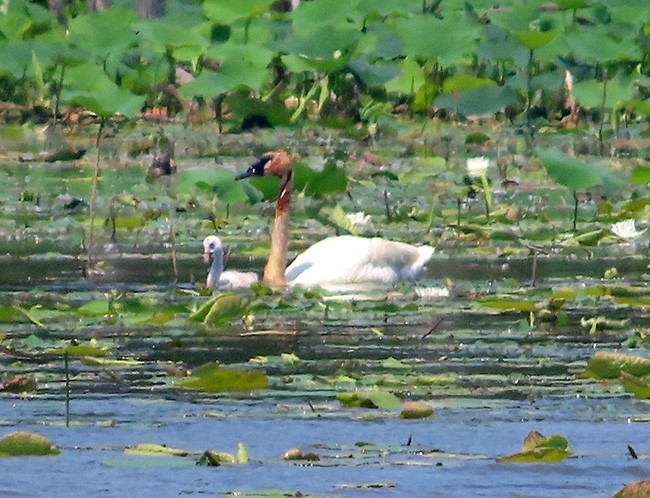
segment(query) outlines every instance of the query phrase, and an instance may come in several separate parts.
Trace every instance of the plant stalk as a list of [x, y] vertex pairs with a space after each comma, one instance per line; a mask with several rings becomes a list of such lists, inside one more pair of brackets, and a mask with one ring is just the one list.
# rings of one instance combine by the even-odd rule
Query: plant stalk
[[65, 72], [65, 65], [62, 65], [61, 69], [61, 73], [58, 84], [55, 85], [55, 96], [54, 119], [54, 126], [58, 123], [59, 108], [60, 102], [60, 97], [62, 89]]
[[599, 151], [601, 155], [604, 153], [603, 131], [605, 119], [605, 109], [607, 93], [608, 72], [606, 67], [603, 72], [603, 92], [600, 109], [600, 119], [598, 136], [599, 140]]
[[67, 352], [64, 355], [64, 362], [65, 384], [65, 424], [68, 428], [70, 424], [70, 397], [71, 391], [70, 387], [69, 364], [69, 356]]
[[178, 283], [178, 272], [177, 257], [175, 241], [175, 229], [173, 217], [170, 211], [169, 224], [169, 233], [171, 248], [171, 255], [174, 278], [173, 284]]
[[532, 72], [534, 56], [534, 52], [533, 49], [530, 49], [527, 70], [526, 97], [527, 95], [526, 112], [526, 120], [527, 126], [530, 131], [532, 120], [531, 110], [532, 98], [532, 84], [531, 86], [532, 78]]
[[487, 223], [491, 222], [490, 221], [490, 210], [492, 202], [492, 194], [489, 182], [488, 183], [487, 177], [485, 172], [482, 172], [481, 177], [482, 184], [484, 193], [484, 197]]
[[577, 194], [574, 190], [573, 194], [574, 200], [573, 226], [574, 233], [577, 229], [577, 225], [578, 205], [579, 202]]
[[99, 126], [95, 142], [96, 150], [96, 155], [92, 188], [91, 196], [89, 204], [90, 221], [90, 225], [86, 247], [87, 255], [87, 277], [90, 277], [93, 262], [92, 261], [92, 248], [94, 236], [94, 222], [99, 179], [100, 167], [100, 151], [99, 147], [101, 142], [101, 137], [105, 124], [106, 118], [102, 117]]

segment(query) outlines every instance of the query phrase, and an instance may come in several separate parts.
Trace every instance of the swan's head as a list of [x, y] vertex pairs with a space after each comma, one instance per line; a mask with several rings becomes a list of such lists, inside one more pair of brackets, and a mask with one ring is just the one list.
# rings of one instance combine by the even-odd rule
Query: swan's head
[[247, 171], [237, 176], [236, 179], [239, 180], [253, 176], [264, 176], [273, 175], [281, 178], [288, 174], [292, 169], [292, 160], [290, 155], [285, 150], [279, 149], [264, 154], [253, 164], [249, 167]]
[[210, 235], [205, 238], [203, 242], [204, 253], [203, 254], [204, 262], [208, 264], [212, 262], [214, 255], [215, 251], [222, 251], [222, 243], [220, 238], [214, 235]]

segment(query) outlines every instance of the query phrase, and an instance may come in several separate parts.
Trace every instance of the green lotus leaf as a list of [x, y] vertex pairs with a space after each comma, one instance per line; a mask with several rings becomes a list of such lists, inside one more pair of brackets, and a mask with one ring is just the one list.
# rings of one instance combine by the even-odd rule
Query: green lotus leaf
[[115, 6], [103, 10], [76, 16], [71, 18], [68, 24], [69, 36], [69, 44], [89, 52], [103, 61], [112, 53], [118, 53], [134, 42], [134, 36], [129, 24], [138, 19], [133, 9]]
[[519, 43], [530, 50], [536, 50], [543, 47], [553, 41], [557, 35], [557, 30], [551, 30], [549, 31], [534, 31], [512, 32], [511, 36]]
[[601, 184], [601, 173], [598, 168], [593, 165], [588, 164], [576, 158], [568, 156], [556, 149], [544, 150], [538, 149], [537, 153], [548, 173], [557, 183], [570, 188], [575, 191], [587, 189], [595, 186]]
[[228, 2], [221, 0], [205, 0], [203, 4], [205, 11], [205, 15], [210, 19], [216, 20], [220, 23], [227, 25], [239, 20], [252, 18], [261, 15], [269, 9], [274, 0], [239, 0], [235, 2]]

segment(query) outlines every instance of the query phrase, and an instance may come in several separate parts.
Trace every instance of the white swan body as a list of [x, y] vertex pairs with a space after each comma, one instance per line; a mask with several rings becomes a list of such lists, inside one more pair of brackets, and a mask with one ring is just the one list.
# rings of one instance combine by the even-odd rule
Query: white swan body
[[372, 283], [393, 285], [400, 280], [416, 281], [434, 252], [434, 247], [426, 246], [417, 247], [409, 244], [377, 238], [368, 238], [348, 235], [328, 238], [318, 242], [299, 255], [286, 270], [285, 275], [288, 284], [309, 287], [320, 285]]
[[249, 272], [224, 271], [224, 258], [222, 242], [219, 237], [212, 235], [206, 237], [203, 242], [204, 250], [204, 261], [210, 264], [210, 268], [206, 280], [206, 286], [215, 290], [227, 290], [249, 288], [254, 283], [258, 281], [257, 273]]
[[317, 243], [298, 256], [291, 265], [287, 268], [287, 256], [290, 206], [293, 187], [292, 157], [285, 150], [276, 150], [266, 153], [245, 172], [237, 176], [238, 180], [254, 176], [265, 176], [272, 175], [280, 178], [280, 186], [271, 235], [271, 247], [263, 277], [264, 282], [272, 288], [281, 288], [287, 285], [297, 285], [305, 287], [353, 284], [371, 284], [394, 285], [399, 279], [415, 280], [422, 271], [425, 264], [434, 252], [434, 248], [429, 246], [418, 247], [404, 243], [391, 241], [379, 238], [368, 238], [353, 236], [342, 236], [327, 238]]

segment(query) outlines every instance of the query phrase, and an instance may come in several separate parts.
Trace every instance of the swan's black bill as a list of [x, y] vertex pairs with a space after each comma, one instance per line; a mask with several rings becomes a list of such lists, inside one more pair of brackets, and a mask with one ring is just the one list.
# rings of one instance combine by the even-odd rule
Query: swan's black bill
[[253, 164], [243, 173], [239, 174], [236, 178], [236, 180], [244, 179], [253, 176], [264, 176], [264, 166], [269, 162], [271, 158], [267, 157], [261, 157], [257, 162]]

